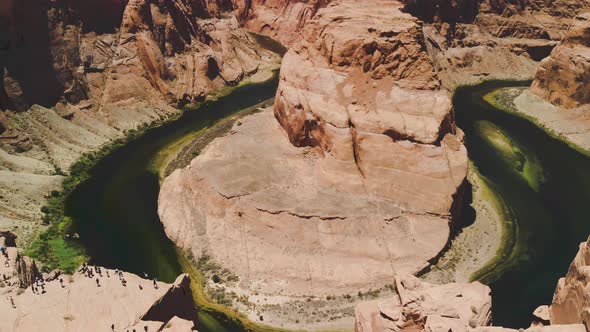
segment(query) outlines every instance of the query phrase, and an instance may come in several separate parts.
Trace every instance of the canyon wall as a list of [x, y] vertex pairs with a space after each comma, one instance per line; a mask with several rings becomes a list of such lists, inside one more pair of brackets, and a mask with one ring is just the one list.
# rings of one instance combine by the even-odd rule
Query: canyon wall
[[439, 76], [447, 89], [453, 90], [458, 86], [493, 79], [526, 80], [534, 77], [538, 67], [538, 62], [547, 57], [563, 37], [574, 17], [581, 10], [590, 8], [590, 4], [584, 1], [571, 0], [553, 1], [499, 1], [495, 0], [475, 1], [425, 1], [407, 0], [405, 4], [405, 10], [422, 19], [426, 22], [424, 29], [425, 40]]
[[531, 87], [514, 100], [517, 110], [560, 136], [564, 140], [574, 144], [581, 150], [590, 150], [590, 41], [590, 10], [590, 4], [586, 2], [579, 2], [585, 6], [582, 12], [570, 20], [570, 24], [558, 46], [554, 48], [550, 55], [540, 63]]
[[301, 37], [300, 33], [302, 29], [306, 24], [316, 13], [321, 8], [328, 4], [333, 0], [313, 0], [309, 1], [293, 0], [232, 0], [236, 9], [236, 14], [244, 25], [251, 31], [263, 34], [270, 36], [286, 45], [290, 45]]
[[221, 0], [201, 1], [112, 0], [106, 1], [26, 1], [4, 1], [0, 10], [0, 25], [8, 31], [0, 41], [0, 123], [0, 199], [0, 228], [16, 231], [24, 246], [39, 232], [42, 215], [40, 209], [51, 190], [56, 189], [69, 168], [83, 153], [96, 150], [101, 146], [126, 135], [128, 131], [147, 123], [162, 121], [179, 112], [178, 108], [186, 104], [202, 101], [223, 87], [235, 85], [257, 73], [267, 71], [278, 66], [278, 56], [260, 46], [245, 30], [241, 29], [230, 2]]
[[580, 244], [579, 251], [570, 266], [566, 276], [558, 281], [557, 286], [550, 309], [551, 315], [550, 319], [552, 324], [584, 324], [586, 329], [590, 328], [590, 276], [588, 273], [590, 266], [590, 238], [585, 242]]
[[569, 109], [578, 107], [590, 103], [590, 11], [576, 16], [570, 28], [558, 47], [555, 48], [547, 59], [543, 61], [531, 88], [532, 92], [554, 104]]

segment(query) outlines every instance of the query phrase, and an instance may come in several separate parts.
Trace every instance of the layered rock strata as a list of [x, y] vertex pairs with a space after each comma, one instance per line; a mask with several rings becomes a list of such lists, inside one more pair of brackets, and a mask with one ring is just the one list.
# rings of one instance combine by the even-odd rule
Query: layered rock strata
[[68, 1], [27, 1], [4, 1], [0, 13], [0, 22], [9, 34], [3, 34], [0, 43], [0, 157], [0, 202], [0, 228], [18, 231], [21, 242], [28, 243], [35, 234], [41, 220], [41, 208], [48, 192], [58, 187], [61, 177], [81, 154], [98, 149], [102, 145], [145, 123], [164, 120], [169, 116], [179, 112], [176, 107], [203, 100], [222, 87], [239, 83], [254, 74], [277, 65], [277, 56], [259, 46], [248, 33], [241, 29], [228, 1], [183, 1], [121, 0], [72, 2]]
[[236, 14], [243, 24], [251, 31], [263, 34], [270, 36], [286, 45], [290, 45], [301, 38], [301, 31], [306, 24], [317, 12], [321, 8], [328, 4], [333, 0], [313, 0], [309, 1], [295, 0], [233, 0], [236, 10]]
[[444, 86], [451, 90], [460, 85], [477, 83], [484, 80], [499, 79], [526, 80], [534, 78], [539, 62], [547, 56], [563, 37], [576, 14], [585, 9], [590, 9], [590, 4], [584, 1], [564, 0], [558, 2], [537, 0], [533, 1], [499, 1], [495, 0], [475, 1], [424, 1], [406, 0], [404, 9], [422, 19], [427, 23], [424, 28], [425, 39], [437, 70]]
[[[30, 258], [21, 255], [15, 246], [6, 247], [6, 255], [0, 256], [0, 272], [2, 288], [0, 295], [0, 308], [2, 315], [0, 322], [0, 331], [127, 331], [133, 328], [143, 331], [147, 327], [149, 331], [190, 331], [197, 327], [197, 313], [190, 286], [190, 278], [186, 275], [179, 276], [173, 284], [159, 282], [143, 279], [135, 275], [122, 272], [120, 276], [113, 270], [91, 266], [92, 276], [80, 270], [73, 275], [66, 275], [58, 271], [42, 274], [37, 271], [34, 263]], [[5, 237], [0, 237], [0, 243], [4, 242]]]
[[588, 272], [590, 269], [590, 238], [585, 242], [580, 244], [579, 251], [570, 266], [567, 275], [559, 280], [557, 286], [550, 309], [550, 316], [551, 324], [576, 324], [583, 323], [587, 330], [590, 326], [590, 276]]
[[[273, 115], [268, 111], [246, 118], [227, 135], [214, 141], [185, 169], [176, 171], [164, 181], [159, 198], [159, 214], [169, 238], [196, 258], [205, 256], [237, 275], [239, 282], [230, 282], [226, 287], [253, 300], [263, 296], [280, 304], [309, 297], [341, 296], [391, 284], [395, 275], [416, 273], [427, 267], [448, 242], [452, 215], [459, 200], [467, 169], [467, 156], [461, 133], [454, 125], [450, 96], [441, 86], [423, 43], [419, 20], [400, 11], [403, 5], [394, 1], [365, 2], [343, 0], [334, 2], [318, 11], [302, 30], [302, 38], [284, 57]], [[265, 323], [285, 323], [284, 319], [267, 312], [262, 300], [256, 310], [235, 304], [255, 318], [254, 312], [262, 313]], [[298, 328], [320, 325], [305, 321], [292, 326]], [[344, 314], [344, 324], [351, 324], [352, 316]]]
[[531, 88], [532, 92], [547, 100], [553, 104], [569, 109], [579, 107], [590, 102], [590, 11], [577, 16], [568, 32], [560, 44], [542, 64], [538, 71], [534, 82]]
[[491, 321], [491, 292], [489, 288], [479, 283], [461, 284], [453, 283], [439, 286], [426, 283], [412, 276], [398, 276], [396, 280], [396, 297], [359, 303], [355, 310], [355, 332], [397, 331], [451, 331], [455, 332], [466, 331], [470, 328], [488, 325]]

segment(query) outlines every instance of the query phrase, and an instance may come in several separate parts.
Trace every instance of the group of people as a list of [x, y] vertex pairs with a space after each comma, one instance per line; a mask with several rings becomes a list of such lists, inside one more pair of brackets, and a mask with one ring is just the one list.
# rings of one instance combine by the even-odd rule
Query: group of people
[[[31, 285], [32, 291], [35, 294], [44, 294], [46, 293], [45, 286], [45, 281], [42, 276], [37, 276], [35, 280]], [[61, 283], [64, 288], [62, 279], [60, 279]]]
[[7, 269], [10, 265], [10, 257], [9, 257], [7, 248], [4, 246], [0, 246], [0, 253], [4, 256], [5, 260], [4, 264]]
[[[78, 272], [91, 279], [97, 276], [96, 281], [97, 287], [101, 287], [100, 278], [98, 277], [103, 277], [103, 269], [98, 266], [91, 267], [86, 263], [84, 263]], [[40, 295], [46, 293], [46, 282], [42, 275], [37, 275], [31, 285], [31, 289], [34, 294]], [[118, 277], [124, 287], [127, 287], [127, 281], [122, 270], [116, 269], [113, 271]], [[0, 247], [0, 252], [5, 258], [7, 263], [9, 259], [6, 247]], [[158, 289], [157, 278], [152, 278], [154, 289]], [[63, 278], [59, 278], [59, 282], [62, 289], [66, 287]], [[12, 296], [9, 298], [13, 308], [17, 308], [15, 302]], [[104, 269], [106, 277], [110, 278], [110, 274], [108, 269]], [[143, 287], [139, 283], [139, 289], [143, 291]], [[147, 273], [143, 273], [146, 280], [148, 277]], [[6, 275], [2, 275], [5, 282], [7, 279]]]
[[[102, 268], [98, 266], [94, 266], [94, 268], [91, 267], [85, 262], [79, 272], [85, 275], [89, 278], [94, 278], [95, 275], [98, 275], [99, 277], [103, 277], [103, 272]], [[119, 279], [123, 287], [127, 287], [127, 281], [124, 274], [122, 270], [116, 269], [115, 268], [114, 273]], [[158, 289], [157, 278], [152, 278], [154, 289]], [[97, 287], [101, 287], [100, 278], [97, 277], [96, 280]], [[108, 269], [104, 269], [106, 277], [110, 278], [110, 274]], [[144, 290], [140, 283], [138, 286], [140, 290]], [[144, 273], [144, 277], [147, 279], [149, 274]]]

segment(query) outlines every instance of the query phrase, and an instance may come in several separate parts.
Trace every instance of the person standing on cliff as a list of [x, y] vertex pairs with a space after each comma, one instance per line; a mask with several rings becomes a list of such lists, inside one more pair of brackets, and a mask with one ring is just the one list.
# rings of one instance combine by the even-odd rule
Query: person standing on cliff
[[157, 282], [157, 278], [153, 278], [153, 284], [155, 289], [158, 289]]

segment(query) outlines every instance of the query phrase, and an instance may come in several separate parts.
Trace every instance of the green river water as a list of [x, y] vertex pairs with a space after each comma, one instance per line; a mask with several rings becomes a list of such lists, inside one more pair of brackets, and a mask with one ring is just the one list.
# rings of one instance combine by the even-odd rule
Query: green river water
[[[465, 132], [470, 158], [494, 190], [506, 204], [502, 212], [511, 220], [508, 239], [495, 261], [478, 272], [476, 278], [490, 285], [493, 291], [494, 323], [514, 327], [524, 327], [530, 323], [531, 313], [537, 305], [549, 303], [558, 278], [564, 275], [581, 242], [590, 234], [590, 172], [590, 159], [550, 136], [529, 121], [495, 109], [481, 101], [484, 94], [504, 85], [512, 85], [516, 83], [487, 83], [476, 87], [460, 89], [454, 99], [458, 123]], [[154, 166], [162, 150], [194, 133], [209, 127], [219, 120], [274, 96], [278, 81], [276, 73], [272, 79], [263, 83], [250, 84], [237, 88], [228, 95], [192, 111], [188, 111], [178, 120], [151, 130], [101, 160], [91, 172], [91, 178], [76, 189], [66, 202], [66, 212], [73, 220], [73, 226], [93, 263], [138, 274], [147, 273], [169, 283], [183, 270], [183, 258], [165, 235], [157, 213], [157, 199], [159, 188], [159, 170]], [[240, 324], [216, 310], [202, 310], [200, 314], [200, 331], [236, 331], [246, 329]]]
[[526, 327], [531, 323], [533, 309], [542, 304], [550, 304], [557, 280], [565, 274], [578, 249], [579, 243], [586, 240], [590, 232], [590, 158], [550, 135], [528, 120], [498, 109], [483, 101], [484, 96], [498, 88], [523, 84], [512, 82], [491, 82], [474, 87], [460, 89], [454, 97], [458, 125], [464, 130], [470, 159], [505, 205], [501, 211], [508, 222], [506, 242], [494, 261], [476, 273], [474, 277], [492, 287], [494, 325], [513, 327]]

